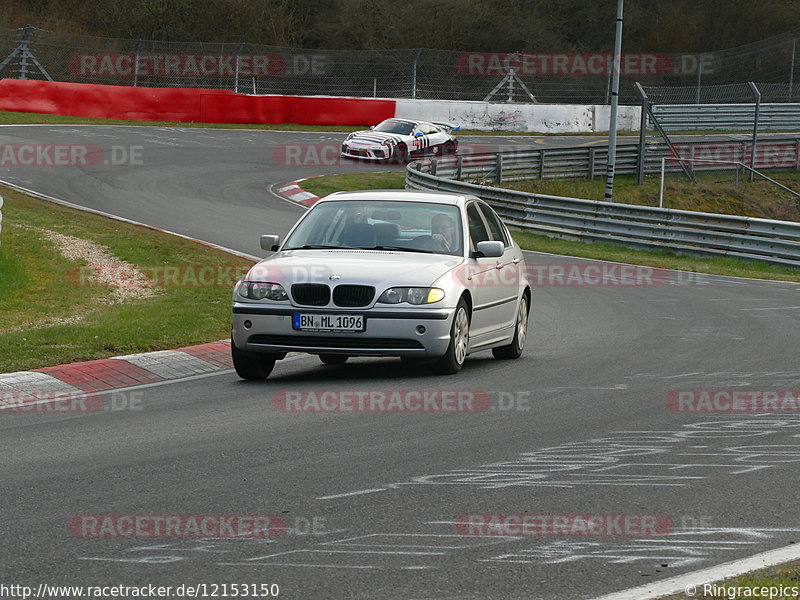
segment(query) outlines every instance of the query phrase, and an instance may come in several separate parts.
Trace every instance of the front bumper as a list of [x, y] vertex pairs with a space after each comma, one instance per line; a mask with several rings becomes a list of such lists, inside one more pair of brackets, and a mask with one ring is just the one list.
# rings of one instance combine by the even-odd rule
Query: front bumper
[[[302, 352], [314, 354], [345, 354], [353, 356], [388, 356], [434, 358], [444, 355], [450, 342], [450, 329], [455, 309], [449, 308], [408, 309], [334, 310], [298, 308], [236, 302], [233, 306], [232, 340], [238, 349], [253, 352], [269, 353]], [[360, 314], [365, 316], [365, 330], [361, 332], [310, 332], [295, 330], [293, 326], [293, 314], [298, 312], [320, 314]]]
[[341, 157], [348, 158], [366, 160], [390, 160], [392, 157], [392, 148], [384, 146], [360, 146], [353, 148], [347, 144], [343, 144], [341, 150]]

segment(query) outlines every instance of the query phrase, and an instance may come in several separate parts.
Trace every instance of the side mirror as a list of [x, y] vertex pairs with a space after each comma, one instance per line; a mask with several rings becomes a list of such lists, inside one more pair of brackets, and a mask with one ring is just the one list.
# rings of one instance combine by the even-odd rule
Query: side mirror
[[270, 251], [277, 251], [279, 247], [280, 241], [280, 237], [277, 235], [260, 235], [260, 245], [263, 250]]
[[484, 257], [493, 258], [500, 257], [503, 255], [504, 247], [503, 242], [499, 241], [480, 241], [476, 247], [476, 254]]
[[424, 134], [421, 132], [417, 132], [413, 135], [417, 136], [421, 136]]

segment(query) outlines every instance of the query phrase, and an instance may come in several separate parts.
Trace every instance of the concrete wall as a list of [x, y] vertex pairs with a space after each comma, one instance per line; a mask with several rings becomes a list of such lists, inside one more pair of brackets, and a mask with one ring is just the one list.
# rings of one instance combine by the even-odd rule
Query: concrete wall
[[[523, 132], [558, 133], [609, 132], [610, 107], [602, 105], [501, 104], [463, 101], [416, 100], [397, 99], [395, 117], [449, 122], [466, 129], [489, 130], [505, 130]], [[642, 107], [632, 106], [619, 106], [617, 130], [638, 130]]]
[[[601, 105], [499, 104], [485, 102], [305, 96], [256, 96], [234, 93], [228, 90], [210, 90], [187, 88], [148, 88], [26, 80], [4, 79], [0, 81], [0, 110], [33, 112], [104, 118], [231, 123], [285, 123], [327, 125], [372, 125], [392, 116], [403, 118], [450, 122], [463, 128], [487, 131], [499, 130], [544, 133], [578, 133], [609, 132], [610, 107]], [[640, 107], [621, 106], [618, 115], [618, 130], [638, 130]]]

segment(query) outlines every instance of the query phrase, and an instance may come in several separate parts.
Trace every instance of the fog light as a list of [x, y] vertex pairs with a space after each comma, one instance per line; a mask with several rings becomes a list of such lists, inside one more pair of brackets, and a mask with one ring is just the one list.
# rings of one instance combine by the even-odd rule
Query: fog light
[[245, 320], [243, 324], [246, 329], [250, 329], [252, 326], [252, 322], [248, 320]]
[[426, 329], [424, 326], [420, 325], [416, 326], [416, 332], [421, 335], [426, 333]]

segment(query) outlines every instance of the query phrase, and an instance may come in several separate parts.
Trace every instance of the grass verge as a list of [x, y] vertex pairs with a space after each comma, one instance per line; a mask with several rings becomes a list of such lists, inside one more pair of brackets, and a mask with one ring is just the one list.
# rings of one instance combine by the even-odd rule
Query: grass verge
[[[797, 593], [791, 592], [791, 588], [800, 589], [800, 560], [795, 562], [779, 565], [715, 583], [707, 590], [702, 586], [698, 586], [694, 595], [690, 596], [684, 593], [666, 598], [661, 600], [695, 600], [699, 598], [706, 600], [729, 600], [739, 598], [773, 598], [777, 600], [797, 597]], [[773, 588], [776, 592], [763, 594], [760, 588]], [[789, 589], [789, 594], [779, 594], [780, 588]], [[738, 588], [734, 592], [733, 588]]]
[[[648, 251], [632, 250], [621, 245], [603, 242], [591, 244], [537, 235], [517, 230], [513, 236], [522, 248], [549, 253], [634, 264], [641, 264], [656, 267], [731, 276], [792, 281], [800, 281], [800, 270], [733, 258], [711, 258], [680, 256], [664, 251]], [[328, 175], [309, 179], [303, 182], [302, 187], [320, 197], [336, 191], [366, 189], [402, 189], [405, 183], [405, 172], [348, 175]]]
[[253, 263], [244, 259], [170, 235], [42, 201], [5, 188], [0, 253], [0, 373], [139, 352], [168, 349], [229, 338], [230, 327], [230, 296], [239, 273]]
[[[737, 184], [734, 172], [706, 172], [696, 174], [697, 183], [690, 182], [683, 174], [669, 173], [665, 181], [663, 207], [668, 208], [782, 220], [800, 221], [800, 198], [757, 176], [751, 184], [742, 174]], [[546, 180], [524, 180], [506, 183], [504, 187], [528, 192], [601, 201], [604, 197], [605, 181], [602, 177], [592, 180], [570, 179]], [[658, 207], [659, 199], [660, 177], [648, 176], [640, 187], [634, 175], [617, 175], [614, 179], [614, 202]], [[800, 191], [800, 170], [769, 171], [768, 176], [793, 190]]]

